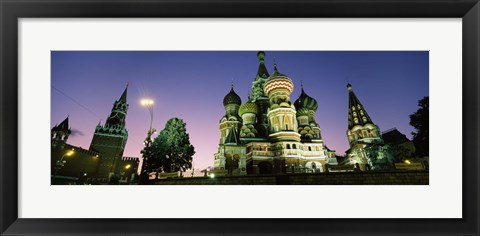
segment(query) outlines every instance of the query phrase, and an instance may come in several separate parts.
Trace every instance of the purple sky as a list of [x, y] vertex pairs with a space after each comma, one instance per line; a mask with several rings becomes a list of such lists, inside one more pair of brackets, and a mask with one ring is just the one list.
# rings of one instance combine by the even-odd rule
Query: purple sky
[[[196, 151], [194, 159], [195, 168], [203, 168], [213, 165], [213, 154], [216, 152], [219, 140], [218, 122], [225, 112], [222, 102], [229, 90], [233, 78], [235, 90], [245, 102], [258, 68], [258, 61], [255, 51], [138, 51], [52, 51], [51, 127], [59, 123], [69, 114], [72, 133], [68, 143], [88, 149], [96, 126], [101, 118], [103, 124], [109, 114], [115, 100], [119, 98], [125, 87], [126, 82], [129, 82], [128, 97], [129, 108], [126, 122], [129, 135], [124, 156], [139, 156], [149, 125], [149, 113], [139, 102], [144, 96], [155, 100], [153, 127], [159, 130], [163, 129], [167, 120], [173, 117], [181, 118], [186, 122], [190, 140]], [[383, 131], [395, 127], [410, 138], [413, 129], [409, 124], [409, 115], [417, 110], [417, 101], [428, 94], [429, 59], [427, 51], [404, 52], [400, 51], [390, 52], [286, 51], [267, 51], [265, 60], [268, 70], [272, 74], [274, 57], [279, 71], [287, 75], [294, 81], [295, 87], [291, 97], [293, 103], [300, 95], [300, 81], [302, 80], [307, 94], [316, 99], [319, 105], [316, 114], [316, 120], [320, 125], [324, 142], [329, 148], [337, 151], [337, 155], [343, 155], [348, 148], [348, 143], [346, 138], [348, 95], [346, 86], [347, 80], [353, 85], [353, 89], [372, 119]], [[81, 106], [69, 99], [62, 92], [76, 100]]]

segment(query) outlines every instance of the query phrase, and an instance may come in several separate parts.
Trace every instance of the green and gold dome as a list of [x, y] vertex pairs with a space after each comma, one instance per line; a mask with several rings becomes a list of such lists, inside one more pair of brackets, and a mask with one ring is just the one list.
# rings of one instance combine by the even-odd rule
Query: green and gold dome
[[295, 101], [294, 105], [297, 111], [298, 111], [302, 108], [307, 108], [305, 109], [316, 111], [318, 107], [318, 105], [317, 101], [313, 98], [307, 95], [304, 90], [302, 85], [302, 89], [300, 97]]
[[253, 101], [249, 98], [247, 102], [241, 105], [238, 112], [240, 116], [241, 116], [246, 113], [252, 113], [257, 114], [258, 112], [258, 108], [256, 104], [252, 102]]
[[305, 108], [298, 108], [300, 109], [296, 109], [296, 114], [297, 118], [299, 116], [308, 116], [309, 114], [309, 109]]

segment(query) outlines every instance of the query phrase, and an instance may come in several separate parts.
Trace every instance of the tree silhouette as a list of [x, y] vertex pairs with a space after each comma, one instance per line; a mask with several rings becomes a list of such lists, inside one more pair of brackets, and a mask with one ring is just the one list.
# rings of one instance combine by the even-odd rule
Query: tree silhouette
[[413, 142], [415, 146], [416, 150], [416, 155], [420, 157], [429, 156], [429, 97], [427, 96], [418, 101], [418, 105], [420, 108], [414, 113], [410, 115], [410, 125], [414, 127], [417, 130], [414, 132], [412, 132], [413, 138]]
[[193, 147], [190, 143], [189, 136], [186, 130], [186, 125], [181, 118], [173, 118], [168, 120], [165, 127], [154, 140], [152, 144], [152, 158], [149, 162], [150, 168], [155, 169], [160, 169], [165, 172], [184, 171], [187, 169], [192, 167], [192, 158], [195, 152]]

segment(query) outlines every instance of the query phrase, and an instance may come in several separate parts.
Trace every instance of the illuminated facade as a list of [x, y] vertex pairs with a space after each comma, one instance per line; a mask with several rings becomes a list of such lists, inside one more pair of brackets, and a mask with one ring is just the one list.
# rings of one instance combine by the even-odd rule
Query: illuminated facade
[[315, 113], [318, 107], [317, 101], [305, 93], [303, 86], [300, 97], [292, 104], [289, 98], [294, 88], [293, 81], [287, 75], [280, 73], [275, 64], [273, 75], [269, 74], [264, 62], [265, 52], [258, 52], [257, 57], [259, 61], [259, 65], [256, 77], [252, 83], [252, 93], [248, 98], [246, 102], [242, 104], [241, 98], [235, 92], [233, 86], [224, 99], [225, 115], [221, 118], [219, 126], [220, 132], [220, 140], [218, 151], [214, 156], [214, 167], [216, 173], [230, 175], [263, 174], [310, 172], [325, 172], [325, 163], [336, 163], [335, 155], [323, 143], [320, 126], [315, 120]]
[[388, 145], [385, 145], [379, 128], [372, 120], [354, 92], [351, 84], [347, 84], [349, 100], [348, 111], [348, 127], [346, 132], [350, 147], [347, 151], [347, 162], [343, 164], [355, 165], [362, 170], [387, 170], [393, 167], [394, 160]]
[[[139, 162], [138, 157], [123, 157], [124, 149], [128, 138], [128, 134], [125, 121], [128, 109], [127, 96], [128, 84], [127, 86], [119, 99], [115, 101], [111, 112], [104, 125], [99, 124], [96, 126], [92, 141], [88, 150], [66, 143], [71, 132], [68, 122], [68, 117], [61, 123], [51, 129], [51, 155], [52, 176], [56, 179], [56, 183], [73, 184], [103, 184], [108, 183], [112, 180], [112, 176], [115, 176], [119, 183], [128, 183], [135, 178]], [[63, 164], [57, 164], [61, 160], [66, 162]], [[64, 154], [73, 151], [68, 157]]]
[[127, 96], [128, 84], [119, 99], [115, 101], [110, 114], [103, 126], [99, 123], [96, 127], [89, 150], [99, 152], [104, 158], [100, 161], [98, 170], [99, 174], [103, 175], [107, 178], [110, 178], [120, 167], [121, 160], [128, 137], [128, 132], [126, 129], [126, 123], [125, 121], [128, 109]]

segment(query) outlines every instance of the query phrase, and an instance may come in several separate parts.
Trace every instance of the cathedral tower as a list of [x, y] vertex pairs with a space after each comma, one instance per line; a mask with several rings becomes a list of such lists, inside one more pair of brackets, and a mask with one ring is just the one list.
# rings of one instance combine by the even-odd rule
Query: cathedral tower
[[222, 118], [219, 125], [220, 131], [220, 142], [217, 153], [215, 155], [214, 165], [217, 171], [222, 171], [228, 175], [243, 175], [247, 173], [246, 169], [245, 148], [241, 144], [239, 136], [239, 131], [242, 125], [242, 120], [239, 114], [239, 110], [241, 103], [241, 98], [236, 94], [232, 85], [230, 92], [224, 97], [223, 102], [226, 113]]
[[295, 101], [294, 105], [297, 111], [297, 117], [299, 125], [298, 131], [301, 135], [302, 140], [322, 139], [319, 125], [315, 120], [315, 113], [318, 107], [318, 104], [316, 100], [305, 93], [302, 83], [301, 93], [300, 97]]
[[347, 84], [347, 87], [349, 95], [348, 116], [348, 124], [347, 135], [350, 146], [349, 150], [346, 151], [351, 164], [362, 170], [389, 170], [393, 168], [394, 160], [388, 145], [384, 145], [383, 139], [382, 139], [379, 127], [375, 125], [363, 106], [353, 91], [351, 84]]
[[300, 136], [297, 132], [297, 124], [295, 107], [290, 102], [290, 95], [293, 90], [293, 82], [289, 77], [279, 72], [275, 63], [274, 68], [274, 72], [264, 84], [264, 92], [269, 98], [270, 107], [268, 110], [267, 115], [270, 126], [269, 133], [269, 138], [274, 141], [300, 141]]
[[241, 117], [243, 121], [242, 128], [241, 127], [240, 137], [245, 138], [254, 138], [258, 136], [257, 125], [257, 118], [258, 108], [257, 104], [253, 102], [249, 95], [247, 102], [241, 105], [239, 109], [239, 114]]
[[350, 146], [352, 146], [359, 142], [370, 143], [383, 143], [379, 127], [375, 125], [352, 89], [352, 85], [348, 83], [347, 87], [349, 95], [348, 118], [348, 124], [347, 135]]
[[128, 134], [125, 121], [128, 108], [127, 99], [128, 84], [119, 99], [115, 101], [111, 112], [103, 126], [99, 123], [97, 126], [89, 149], [101, 153], [102, 157], [99, 164], [98, 172], [99, 176], [109, 177], [116, 172], [118, 163], [121, 161], [128, 136]]
[[219, 127], [221, 135], [220, 136], [220, 144], [224, 144], [226, 137], [227, 137], [231, 126], [235, 126], [236, 130], [239, 130], [241, 126], [241, 119], [238, 113], [239, 108], [241, 104], [241, 99], [238, 94], [235, 93], [234, 88], [232, 83], [230, 92], [224, 97], [223, 102], [224, 107], [226, 112], [220, 121]]
[[58, 125], [57, 125], [51, 129], [51, 133], [52, 147], [56, 147], [63, 148], [67, 142], [68, 138], [71, 133], [71, 129], [69, 127], [69, 117], [67, 117], [67, 118]]
[[268, 130], [269, 126], [268, 121], [267, 112], [269, 105], [269, 100], [268, 96], [264, 92], [264, 85], [270, 75], [265, 65], [265, 52], [259, 51], [257, 54], [257, 59], [258, 57], [259, 64], [256, 77], [252, 83], [252, 96], [251, 98], [253, 103], [257, 104], [257, 124], [258, 133], [257, 137], [267, 139], [268, 135]]

